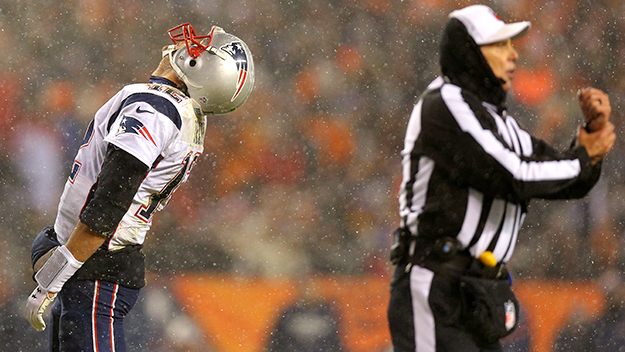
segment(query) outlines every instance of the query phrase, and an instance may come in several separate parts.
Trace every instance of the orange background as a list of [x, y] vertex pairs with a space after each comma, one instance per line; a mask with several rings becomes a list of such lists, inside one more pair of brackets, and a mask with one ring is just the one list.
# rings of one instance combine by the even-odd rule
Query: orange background
[[[377, 352], [389, 347], [390, 337], [386, 320], [386, 308], [390, 294], [388, 279], [380, 276], [334, 276], [312, 277], [303, 285], [301, 280], [274, 278], [239, 277], [225, 274], [212, 275], [188, 274], [173, 280], [174, 295], [211, 339], [216, 347], [222, 352], [261, 352], [266, 345], [268, 337], [283, 310], [304, 295], [322, 297], [336, 307], [340, 316], [340, 333], [348, 352]], [[557, 334], [571, 310], [582, 305], [590, 312], [599, 313], [603, 307], [603, 295], [593, 285], [581, 283], [561, 283], [553, 281], [517, 281], [514, 286], [517, 296], [528, 316], [528, 324], [532, 334], [533, 352], [549, 352]]]

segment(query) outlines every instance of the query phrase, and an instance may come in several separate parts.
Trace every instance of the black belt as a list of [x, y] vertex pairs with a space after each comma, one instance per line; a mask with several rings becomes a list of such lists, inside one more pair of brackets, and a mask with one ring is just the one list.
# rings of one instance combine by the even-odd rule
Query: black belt
[[507, 277], [508, 273], [505, 264], [501, 263], [491, 267], [487, 267], [478, 259], [472, 256], [467, 249], [463, 249], [462, 244], [455, 238], [445, 237], [432, 242], [417, 237], [413, 237], [414, 245], [414, 252], [409, 258], [409, 263], [423, 267], [432, 271], [436, 274], [444, 276], [450, 279], [458, 279], [464, 275], [494, 279], [501, 279]]
[[409, 258], [409, 263], [415, 265], [426, 268], [439, 275], [443, 275], [452, 278], [458, 278], [466, 273], [476, 259], [465, 249], [461, 249], [461, 245], [456, 239], [448, 238], [440, 239], [432, 243], [415, 238], [415, 242], [414, 253]]
[[465, 275], [494, 279], [508, 277], [508, 273], [505, 264], [499, 264], [492, 267], [486, 267], [480, 260], [473, 257], [468, 250], [463, 248], [462, 244], [454, 237], [445, 237], [434, 240], [419, 236], [413, 236], [406, 228], [398, 228], [394, 233], [394, 243], [391, 249], [391, 253], [390, 258], [393, 264], [397, 265], [402, 264], [406, 265], [406, 273], [414, 265], [426, 268], [437, 274], [455, 278]]

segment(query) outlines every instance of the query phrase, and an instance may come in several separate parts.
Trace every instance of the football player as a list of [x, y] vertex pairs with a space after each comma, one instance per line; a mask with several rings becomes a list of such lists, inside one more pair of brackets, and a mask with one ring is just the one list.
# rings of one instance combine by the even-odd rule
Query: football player
[[254, 65], [250, 50], [242, 40], [218, 27], [213, 27], [207, 35], [197, 35], [193, 27], [187, 22], [168, 31], [173, 44], [163, 48], [160, 64], [152, 74], [148, 83], [132, 84], [124, 87], [98, 110], [88, 127], [83, 142], [78, 151], [61, 197], [54, 225], [44, 229], [32, 243], [32, 260], [37, 286], [27, 301], [27, 317], [34, 328], [40, 331], [47, 327], [42, 315], [51, 302], [51, 351], [125, 351], [125, 345], [122, 321], [136, 302], [140, 289], [145, 285], [144, 258], [141, 249], [155, 213], [164, 208], [175, 190], [185, 181], [203, 149], [207, 115], [228, 113], [240, 107], [249, 97], [254, 85]]

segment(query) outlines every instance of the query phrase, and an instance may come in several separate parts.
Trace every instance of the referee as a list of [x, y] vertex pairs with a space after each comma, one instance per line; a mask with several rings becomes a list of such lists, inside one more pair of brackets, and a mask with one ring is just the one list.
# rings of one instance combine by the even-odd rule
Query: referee
[[525, 34], [530, 28], [530, 22], [505, 23], [486, 5], [473, 5], [452, 12], [444, 29], [440, 49], [442, 76], [435, 79], [419, 99], [408, 122], [402, 158], [403, 177], [399, 197], [401, 221], [391, 255], [395, 267], [388, 315], [394, 352], [501, 351], [499, 339], [515, 330], [519, 308], [504, 264], [510, 261], [530, 198], [573, 199], [585, 196], [599, 179], [602, 159], [612, 147], [615, 140], [614, 126], [609, 120], [611, 109], [607, 95], [596, 88], [581, 89], [579, 95], [579, 104], [587, 123], [580, 127], [570, 150], [560, 152], [523, 130], [505, 110], [506, 92], [510, 89], [518, 55], [512, 44], [513, 40]]

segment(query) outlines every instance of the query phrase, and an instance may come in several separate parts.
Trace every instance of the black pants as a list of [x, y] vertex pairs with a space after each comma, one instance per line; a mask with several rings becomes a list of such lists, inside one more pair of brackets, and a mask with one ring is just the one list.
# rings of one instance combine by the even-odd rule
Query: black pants
[[477, 341], [465, 328], [462, 323], [458, 280], [434, 274], [431, 270], [416, 265], [406, 272], [406, 264], [397, 266], [391, 285], [391, 296], [388, 311], [388, 317], [394, 352], [501, 352], [502, 348], [499, 342], [484, 344]]

